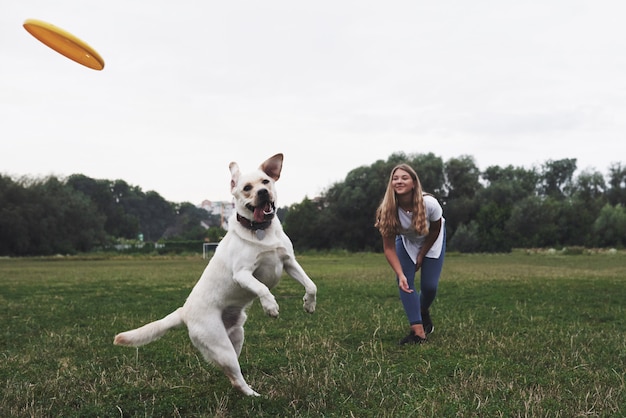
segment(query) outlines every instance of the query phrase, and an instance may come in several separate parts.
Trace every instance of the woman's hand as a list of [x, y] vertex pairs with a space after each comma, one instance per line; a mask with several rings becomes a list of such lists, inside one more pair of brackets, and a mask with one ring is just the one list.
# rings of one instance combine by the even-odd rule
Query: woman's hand
[[408, 285], [408, 282], [406, 276], [402, 275], [401, 274], [398, 278], [398, 284], [401, 290], [407, 293], [413, 293], [413, 289], [410, 289]]

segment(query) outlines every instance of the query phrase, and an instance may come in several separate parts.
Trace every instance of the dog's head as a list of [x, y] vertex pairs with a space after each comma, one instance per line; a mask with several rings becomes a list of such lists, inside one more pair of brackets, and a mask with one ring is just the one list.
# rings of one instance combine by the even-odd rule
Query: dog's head
[[231, 192], [235, 199], [235, 205], [238, 214], [247, 219], [259, 223], [270, 219], [274, 216], [276, 199], [275, 182], [279, 179], [282, 168], [283, 154], [279, 153], [269, 158], [261, 164], [257, 170], [247, 174], [241, 174], [237, 162], [231, 162], [229, 166], [231, 174]]

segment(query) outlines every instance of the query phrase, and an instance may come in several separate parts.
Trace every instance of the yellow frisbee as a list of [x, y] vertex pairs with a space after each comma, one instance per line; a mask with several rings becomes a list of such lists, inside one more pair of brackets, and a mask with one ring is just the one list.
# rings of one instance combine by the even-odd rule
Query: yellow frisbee
[[100, 55], [91, 47], [80, 39], [68, 32], [49, 23], [34, 19], [28, 19], [23, 24], [24, 28], [33, 36], [41, 42], [52, 49], [70, 59], [87, 67], [97, 70], [102, 70], [104, 67], [104, 61]]

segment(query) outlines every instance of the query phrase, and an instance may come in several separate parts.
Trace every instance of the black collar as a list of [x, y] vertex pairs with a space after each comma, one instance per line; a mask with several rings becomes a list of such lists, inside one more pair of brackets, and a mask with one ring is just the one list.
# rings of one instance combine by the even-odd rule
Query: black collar
[[273, 218], [275, 213], [273, 213], [266, 215], [264, 221], [260, 222], [252, 221], [244, 217], [237, 213], [237, 221], [244, 227], [253, 231], [264, 230], [270, 226]]

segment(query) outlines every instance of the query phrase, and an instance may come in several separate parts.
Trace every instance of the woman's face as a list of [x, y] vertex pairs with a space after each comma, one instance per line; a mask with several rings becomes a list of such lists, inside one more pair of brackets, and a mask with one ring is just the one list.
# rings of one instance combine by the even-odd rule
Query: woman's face
[[400, 196], [407, 194], [412, 192], [414, 188], [414, 181], [411, 176], [408, 172], [404, 170], [399, 168], [393, 173], [392, 178], [392, 186], [396, 194]]

